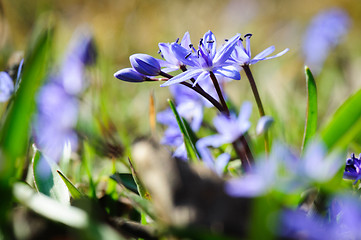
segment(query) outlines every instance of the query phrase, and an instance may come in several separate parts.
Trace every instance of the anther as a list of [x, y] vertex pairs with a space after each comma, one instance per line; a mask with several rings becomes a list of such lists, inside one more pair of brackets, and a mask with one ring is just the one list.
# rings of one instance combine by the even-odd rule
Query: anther
[[200, 45], [202, 45], [203, 42], [203, 38], [201, 38], [199, 44]]
[[208, 40], [207, 43], [214, 43], [214, 40]]
[[191, 55], [191, 52], [189, 53], [185, 56], [185, 60], [186, 59]]
[[176, 43], [178, 43], [179, 42], [179, 38], [177, 38], [175, 42]]
[[193, 48], [193, 44], [189, 44], [189, 48]]
[[250, 37], [249, 38], [253, 36], [251, 35], [253, 34], [249, 33], [245, 35], [244, 34], [244, 38]]
[[243, 40], [240, 36], [239, 40], [243, 42]]
[[228, 39], [225, 39], [225, 42], [228, 42]]

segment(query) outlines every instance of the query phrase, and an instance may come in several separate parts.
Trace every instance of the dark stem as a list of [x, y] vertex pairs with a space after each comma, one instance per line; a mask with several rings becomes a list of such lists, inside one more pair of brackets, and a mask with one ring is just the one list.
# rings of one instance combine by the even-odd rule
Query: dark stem
[[246, 74], [250, 84], [258, 107], [259, 113], [261, 117], [265, 115], [264, 109], [257, 89], [255, 81], [249, 67], [249, 65], [243, 65], [243, 68]]
[[[248, 79], [256, 101], [260, 116], [262, 117], [265, 116], [265, 112], [263, 106], [260, 96], [258, 92], [256, 84], [251, 71], [249, 65], [244, 65], [242, 66], [246, 74]], [[269, 152], [269, 145], [268, 132], [267, 129], [264, 133], [264, 137], [265, 149], [266, 154], [270, 153]]]
[[212, 71], [210, 71], [210, 76], [214, 85], [219, 98], [222, 105], [225, 113], [229, 116], [230, 114], [228, 107], [223, 97], [223, 95], [218, 82], [216, 77]]
[[[205, 98], [214, 106], [221, 112], [224, 112], [224, 110], [222, 106], [219, 102], [206, 92], [197, 84], [194, 86], [191, 84], [187, 82], [181, 82], [180, 84], [192, 89]], [[166, 73], [161, 71], [160, 74], [160, 75], [165, 77], [169, 79], [173, 77], [172, 75]], [[193, 82], [196, 80], [192, 79], [190, 80]]]

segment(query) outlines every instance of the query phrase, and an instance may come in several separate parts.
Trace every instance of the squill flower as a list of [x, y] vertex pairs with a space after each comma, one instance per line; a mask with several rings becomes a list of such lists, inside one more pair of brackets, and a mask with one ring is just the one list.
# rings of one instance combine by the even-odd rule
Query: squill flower
[[237, 42], [240, 36], [239, 34], [236, 35], [228, 41], [218, 50], [216, 48], [216, 40], [214, 34], [210, 31], [208, 31], [201, 40], [199, 44], [199, 48], [197, 52], [191, 52], [183, 47], [176, 43], [171, 43], [172, 50], [178, 60], [189, 66], [188, 70], [168, 80], [168, 81], [161, 85], [162, 87], [186, 81], [193, 78], [195, 79], [194, 85], [200, 82], [210, 79], [210, 72], [216, 75], [219, 75], [237, 80], [240, 80], [240, 74], [236, 67], [226, 63], [226, 61], [232, 53]]
[[346, 164], [344, 173], [343, 178], [346, 179], [355, 180], [354, 184], [356, 184], [361, 178], [361, 159], [360, 161], [361, 153], [359, 158], [356, 158], [354, 152], [351, 156], [351, 158], [349, 158], [346, 160]]
[[258, 54], [253, 58], [252, 59], [251, 52], [250, 39], [252, 35], [253, 34], [247, 34], [244, 36], [246, 44], [246, 47], [243, 46], [241, 38], [236, 44], [235, 48], [230, 57], [229, 62], [232, 62], [238, 65], [249, 65], [254, 64], [260, 61], [267, 60], [281, 56], [285, 54], [289, 49], [287, 48], [281, 52], [277, 54], [272, 56], [267, 56], [274, 52], [275, 48], [274, 46], [269, 47]]
[[130, 56], [130, 62], [133, 68], [134, 69], [141, 74], [151, 76], [158, 76], [160, 72], [161, 68], [159, 63], [158, 60], [149, 55], [145, 54], [134, 54]]
[[315, 16], [312, 20], [306, 31], [303, 42], [303, 55], [304, 55], [306, 64], [314, 69], [315, 72], [319, 72], [330, 51], [339, 44], [348, 31], [350, 26], [351, 20], [348, 13], [342, 9], [337, 8], [333, 8], [322, 11]]
[[37, 97], [37, 112], [34, 118], [34, 122], [33, 127], [36, 146], [42, 152], [44, 156], [55, 162], [59, 161], [63, 152], [64, 146], [70, 144], [72, 149], [77, 148], [77, 136], [74, 130], [78, 117], [78, 97], [84, 87], [84, 78], [85, 66], [95, 61], [89, 56], [93, 56], [94, 50], [92, 46], [92, 39], [90, 35], [86, 34], [81, 36], [77, 35], [74, 37], [74, 41], [69, 50], [62, 65], [60, 72], [54, 73], [49, 77], [47, 82], [40, 90]]
[[[163, 67], [162, 71], [167, 73], [170, 72], [178, 70], [185, 66], [183, 62], [179, 61], [172, 50], [171, 44], [169, 43], [159, 43], [159, 48], [161, 55], [164, 59], [165, 60], [158, 60], [162, 68]], [[192, 45], [190, 40], [190, 36], [188, 32], [186, 32], [183, 37], [179, 45], [190, 52], [192, 52]], [[175, 43], [178, 43], [179, 39], [177, 39]]]

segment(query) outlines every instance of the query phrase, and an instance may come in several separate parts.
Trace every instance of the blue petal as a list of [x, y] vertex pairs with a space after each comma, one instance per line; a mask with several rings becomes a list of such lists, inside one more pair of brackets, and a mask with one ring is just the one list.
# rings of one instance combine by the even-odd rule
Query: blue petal
[[142, 82], [144, 81], [146, 77], [138, 72], [132, 68], [127, 68], [117, 71], [114, 75], [115, 77], [121, 80], [129, 82]]
[[255, 59], [262, 59], [266, 57], [272, 53], [274, 52], [275, 48], [274, 46], [271, 46], [269, 47], [261, 52], [262, 53], [257, 54], [254, 58]]
[[157, 59], [156, 59], [149, 55], [145, 54], [134, 54], [130, 56], [130, 61], [133, 68], [140, 73], [146, 75], [151, 76], [155, 76], [159, 75], [160, 69], [160, 65]]
[[172, 43], [171, 46], [173, 52], [177, 59], [185, 64], [193, 67], [198, 66], [198, 59], [196, 55], [190, 54], [192, 52], [188, 50], [176, 43]]
[[233, 37], [224, 45], [217, 52], [213, 60], [213, 62], [214, 66], [218, 66], [222, 64], [229, 58], [233, 51], [239, 39], [240, 35], [241, 34], [238, 34]]
[[236, 80], [240, 80], [241, 78], [239, 71], [237, 68], [231, 65], [227, 66], [224, 67], [220, 68], [219, 68], [215, 70], [214, 71], [215, 74], [219, 74], [225, 77], [230, 78]]
[[190, 48], [191, 40], [190, 41], [190, 36], [189, 32], [186, 32], [183, 37], [181, 41], [180, 45], [186, 49]]
[[195, 70], [190, 69], [170, 79], [166, 82], [164, 84], [160, 85], [161, 87], [170, 86], [170, 85], [186, 81], [191, 79], [192, 78], [197, 78], [202, 72], [202, 70], [200, 69], [193, 69]]
[[206, 49], [210, 51], [210, 57], [212, 60], [215, 56], [216, 52], [216, 39], [214, 35], [211, 31], [208, 31], [208, 32], [204, 34], [203, 39], [203, 44]]

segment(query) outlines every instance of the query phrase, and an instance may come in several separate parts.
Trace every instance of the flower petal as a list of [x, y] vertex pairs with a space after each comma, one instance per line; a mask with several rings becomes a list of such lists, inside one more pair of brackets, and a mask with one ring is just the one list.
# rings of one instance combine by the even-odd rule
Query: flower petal
[[269, 47], [261, 52], [262, 53], [257, 54], [253, 59], [262, 59], [266, 57], [272, 53], [273, 51], [274, 53], [275, 47], [273, 46], [271, 46]]
[[176, 43], [172, 43], [171, 46], [171, 48], [176, 58], [181, 62], [185, 64], [193, 67], [198, 66], [198, 61], [197, 56], [196, 56], [190, 51], [186, 49], [180, 45]]
[[196, 78], [204, 71], [201, 69], [190, 69], [170, 79], [166, 82], [164, 84], [160, 85], [161, 87], [170, 86], [170, 85], [186, 81], [191, 79], [192, 78]]
[[233, 37], [225, 44], [218, 50], [213, 60], [213, 65], [216, 66], [223, 64], [231, 55], [236, 45], [239, 40], [240, 34], [238, 34]]
[[216, 54], [216, 39], [214, 34], [210, 31], [208, 31], [208, 32], [204, 34], [203, 39], [203, 44], [205, 48], [206, 49], [210, 51], [210, 58], [213, 59]]
[[182, 44], [180, 45], [186, 49], [190, 48], [191, 40], [190, 41], [190, 36], [189, 32], [186, 32], [183, 37], [180, 44]]
[[241, 78], [239, 71], [235, 66], [230, 65], [228, 66], [227, 66], [214, 70], [214, 74], [219, 74], [225, 77], [230, 78], [236, 80], [240, 80]]

